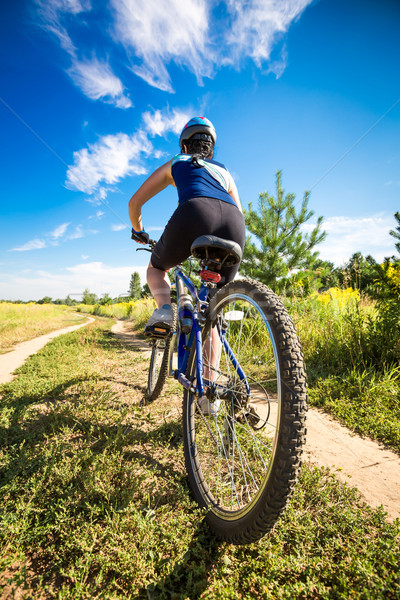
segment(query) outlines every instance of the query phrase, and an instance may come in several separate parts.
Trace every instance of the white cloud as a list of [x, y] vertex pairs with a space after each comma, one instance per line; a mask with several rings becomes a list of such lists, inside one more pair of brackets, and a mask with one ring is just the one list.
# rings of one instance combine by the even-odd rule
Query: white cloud
[[73, 81], [81, 90], [86, 96], [93, 100], [101, 100], [107, 103], [111, 103], [120, 108], [129, 108], [133, 105], [131, 101], [124, 93], [124, 89], [121, 81], [112, 71], [110, 65], [106, 62], [94, 58], [90, 60], [80, 61], [75, 60], [68, 72]]
[[95, 215], [92, 215], [87, 218], [90, 220], [101, 220], [102, 218], [105, 214], [103, 211], [99, 210], [98, 210]]
[[127, 175], [147, 173], [142, 163], [142, 155], [148, 156], [153, 147], [143, 132], [131, 136], [123, 133], [103, 136], [95, 143], [74, 153], [74, 164], [68, 168], [66, 184], [70, 189], [81, 191], [91, 195], [100, 191], [100, 198], [104, 199], [104, 188], [100, 187], [100, 183], [114, 184]]
[[271, 61], [271, 52], [276, 43], [313, 0], [226, 0], [217, 4], [211, 0], [171, 0], [164, 2], [157, 0], [111, 0], [114, 14], [114, 39], [123, 44], [134, 65], [131, 69], [149, 84], [165, 91], [174, 92], [167, 67], [172, 61], [194, 73], [200, 84], [203, 76], [212, 77], [216, 66], [227, 65], [238, 67], [243, 60], [250, 57], [259, 68], [269, 62], [267, 72], [274, 72], [278, 78], [285, 68], [287, 61], [286, 50], [283, 46], [280, 58]]
[[[354, 252], [361, 252], [364, 256], [371, 255], [379, 261], [388, 256], [395, 254], [395, 249], [393, 239], [389, 234], [390, 229], [393, 229], [393, 217], [382, 214], [377, 214], [369, 217], [351, 217], [337, 216], [324, 219], [322, 229], [328, 233], [326, 240], [316, 247], [320, 254], [321, 259], [331, 261], [339, 266], [347, 262]], [[304, 226], [304, 231], [310, 231], [314, 226], [309, 223]]]
[[49, 234], [54, 240], [58, 240], [59, 238], [63, 237], [70, 223], [67, 222], [62, 224], [57, 227]]
[[207, 55], [212, 50], [208, 47], [209, 9], [209, 3], [204, 0], [170, 0], [166, 1], [154, 0], [111, 0], [114, 16], [114, 39], [123, 44], [128, 54], [133, 56], [141, 61], [140, 65], [136, 64], [132, 67], [133, 71], [151, 85], [172, 93], [173, 89], [166, 67], [173, 59], [179, 65], [188, 67], [195, 73], [199, 81], [203, 75], [211, 75], [211, 62]]
[[80, 14], [91, 10], [90, 0], [36, 0], [37, 10], [43, 28], [55, 35], [63, 49], [68, 53], [72, 60], [72, 65], [67, 71], [75, 85], [89, 98], [93, 100], [100, 100], [104, 102], [113, 104], [119, 108], [125, 109], [132, 107], [132, 102], [124, 93], [124, 88], [121, 81], [113, 72], [108, 62], [100, 61], [95, 57], [90, 60], [78, 60], [79, 51], [69, 35], [66, 24], [67, 18], [76, 17], [82, 18]]
[[164, 136], [170, 131], [179, 135], [185, 124], [192, 116], [187, 112], [179, 109], [174, 109], [171, 111], [167, 110], [167, 111], [156, 110], [152, 112], [145, 112], [143, 115], [143, 120], [147, 130], [151, 136]]
[[[211, 0], [109, 0], [112, 40], [102, 38], [102, 54], [112, 54], [111, 42], [124, 45], [127, 55], [129, 68], [150, 85], [168, 92], [174, 91], [168, 68], [173, 63], [192, 72], [201, 86], [203, 77], [213, 77], [216, 68], [227, 65], [239, 68], [244, 59], [251, 58], [258, 67], [274, 73], [279, 77], [288, 63], [284, 44], [279, 58], [270, 58], [273, 48], [290, 26], [313, 0]], [[96, 26], [92, 16], [89, 0], [36, 0], [40, 19], [44, 28], [56, 36], [61, 46], [73, 60], [68, 72], [75, 84], [91, 99], [111, 103], [121, 108], [129, 108], [133, 103], [124, 92], [124, 86], [106, 61], [82, 59], [82, 49], [76, 47], [70, 35], [73, 26], [84, 24], [88, 31]], [[99, 49], [92, 46], [93, 54]], [[110, 35], [106, 29], [103, 36]], [[84, 20], [81, 13], [87, 13]], [[95, 40], [96, 36], [86, 37]]]
[[77, 227], [76, 225], [74, 232], [69, 235], [68, 238], [70, 240], [76, 239], [80, 239], [84, 237], [84, 235], [81, 224], [80, 226], [79, 224]]
[[100, 296], [108, 292], [113, 297], [125, 294], [128, 289], [131, 274], [136, 270], [139, 274], [143, 285], [145, 281], [147, 266], [113, 266], [98, 262], [89, 262], [75, 265], [57, 272], [39, 271], [27, 274], [22, 272], [11, 275], [0, 275], [0, 286], [2, 299], [37, 300], [47, 295], [53, 298], [65, 298], [69, 293], [74, 298], [79, 299], [79, 295], [86, 288]]
[[171, 131], [177, 135], [190, 117], [188, 112], [179, 109], [148, 111], [143, 114], [143, 128], [131, 135], [121, 133], [105, 135], [96, 142], [83, 149], [74, 152], [74, 164], [67, 169], [66, 184], [69, 189], [80, 191], [90, 195], [89, 201], [98, 202], [104, 202], [110, 188], [105, 187], [105, 184], [116, 184], [126, 176], [146, 174], [147, 170], [143, 163], [143, 158], [148, 157], [151, 153], [159, 159], [160, 153], [155, 151], [149, 137], [164, 136]]
[[28, 242], [22, 246], [11, 249], [10, 251], [17, 251], [19, 252], [24, 251], [28, 251], [32, 250], [45, 248], [47, 244], [46, 243], [45, 241], [37, 238]]
[[115, 232], [116, 232], [124, 230], [128, 228], [128, 225], [122, 224], [112, 224], [111, 226], [111, 230]]
[[28, 242], [22, 246], [11, 249], [8, 251], [28, 251], [40, 249], [58, 245], [60, 240], [64, 242], [70, 240], [79, 239], [91, 235], [99, 233], [97, 230], [84, 230], [81, 225], [77, 225], [73, 231], [67, 235], [66, 234], [67, 230], [71, 223], [63, 223], [50, 232], [45, 235], [45, 239], [36, 238]]
[[231, 21], [230, 26], [226, 30], [225, 39], [228, 51], [224, 58], [224, 62], [236, 65], [245, 57], [250, 56], [260, 68], [265, 61], [270, 59], [271, 51], [279, 35], [287, 31], [293, 21], [297, 19], [312, 0], [225, 0]]
[[72, 56], [76, 55], [76, 49], [63, 23], [65, 15], [76, 16], [83, 12], [91, 11], [91, 5], [89, 0], [36, 0], [37, 11], [43, 28], [56, 36], [62, 48]]

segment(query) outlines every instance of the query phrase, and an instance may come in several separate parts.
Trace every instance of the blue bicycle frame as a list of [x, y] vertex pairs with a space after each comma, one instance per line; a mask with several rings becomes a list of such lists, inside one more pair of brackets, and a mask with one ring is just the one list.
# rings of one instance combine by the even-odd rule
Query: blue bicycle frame
[[[188, 335], [180, 332], [177, 342], [178, 366], [174, 373], [175, 378], [180, 382], [183, 387], [193, 393], [197, 392], [200, 398], [204, 392], [202, 349], [202, 328], [204, 324], [204, 310], [208, 307], [209, 291], [208, 286], [202, 281], [199, 291], [196, 287], [179, 266], [175, 268], [174, 278], [176, 289], [178, 306], [179, 304], [179, 289], [183, 284], [187, 289], [188, 293], [193, 297], [192, 326], [190, 333]], [[224, 333], [220, 330], [221, 341], [230, 360], [240, 379], [245, 383], [247, 391], [250, 395], [250, 387], [245, 374], [228, 342]], [[189, 360], [190, 350], [194, 341], [196, 345], [196, 389], [193, 384], [185, 375]]]

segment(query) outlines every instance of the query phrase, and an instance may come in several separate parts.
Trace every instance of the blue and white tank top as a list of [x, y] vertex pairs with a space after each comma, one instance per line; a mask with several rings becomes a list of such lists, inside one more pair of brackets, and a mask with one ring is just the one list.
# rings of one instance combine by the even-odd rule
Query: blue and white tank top
[[171, 173], [178, 191], [179, 204], [191, 198], [198, 197], [206, 197], [218, 199], [237, 206], [236, 203], [230, 195], [228, 190], [231, 188], [232, 177], [227, 169], [222, 164], [210, 159], [197, 158], [197, 165], [192, 163], [192, 156], [187, 154], [178, 154], [173, 158], [171, 166]]

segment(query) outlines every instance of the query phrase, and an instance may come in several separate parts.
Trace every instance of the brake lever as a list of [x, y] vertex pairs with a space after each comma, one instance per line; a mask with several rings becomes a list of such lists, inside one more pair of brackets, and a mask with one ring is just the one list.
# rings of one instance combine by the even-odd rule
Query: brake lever
[[149, 239], [148, 244], [151, 247], [149, 248], [142, 247], [136, 248], [136, 251], [146, 251], [151, 253], [153, 250], [157, 242], [155, 240], [151, 239]]

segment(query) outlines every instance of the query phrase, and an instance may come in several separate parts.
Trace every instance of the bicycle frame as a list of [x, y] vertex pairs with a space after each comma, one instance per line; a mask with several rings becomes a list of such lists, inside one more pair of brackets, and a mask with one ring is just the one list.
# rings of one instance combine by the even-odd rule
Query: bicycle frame
[[[184, 272], [181, 267], [177, 266], [174, 271], [174, 280], [176, 288], [178, 307], [179, 303], [180, 288], [184, 285], [187, 289], [188, 293], [193, 297], [192, 326], [190, 333], [188, 335], [180, 332], [177, 344], [178, 363], [177, 368], [174, 372], [175, 377], [185, 389], [202, 396], [204, 392], [202, 349], [202, 328], [205, 322], [204, 311], [208, 307], [209, 293], [209, 288], [203, 281], [199, 289], [195, 286], [190, 279]], [[220, 334], [221, 341], [230, 360], [240, 379], [245, 383], [247, 391], [250, 395], [250, 387], [245, 374], [222, 330]], [[191, 347], [195, 340], [196, 346], [196, 389], [193, 384], [185, 375], [187, 369]]]

